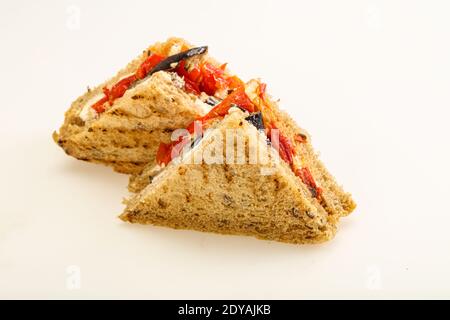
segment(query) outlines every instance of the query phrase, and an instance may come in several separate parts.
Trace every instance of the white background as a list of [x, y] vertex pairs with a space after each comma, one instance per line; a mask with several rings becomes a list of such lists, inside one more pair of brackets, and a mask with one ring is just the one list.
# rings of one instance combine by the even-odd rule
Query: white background
[[[0, 258], [0, 298], [385, 298], [450, 298], [449, 127], [450, 115], [450, 3], [446, 1], [270, 1], [266, 0], [244, 1], [56, 1], [0, 1], [0, 16], [1, 157]], [[62, 124], [64, 112], [87, 85], [93, 86], [107, 79], [150, 44], [171, 36], [181, 36], [197, 45], [210, 45], [210, 53], [244, 78], [260, 77], [267, 83], [270, 92], [313, 137], [313, 143], [330, 170], [354, 197], [359, 206], [352, 215], [342, 220], [337, 238], [323, 245], [299, 246], [257, 240], [252, 238], [216, 235], [126, 224], [116, 218], [123, 208], [121, 201], [126, 195], [127, 178], [105, 167], [84, 163], [68, 157], [52, 142], [51, 133]], [[79, 271], [80, 288], [71, 286]]]

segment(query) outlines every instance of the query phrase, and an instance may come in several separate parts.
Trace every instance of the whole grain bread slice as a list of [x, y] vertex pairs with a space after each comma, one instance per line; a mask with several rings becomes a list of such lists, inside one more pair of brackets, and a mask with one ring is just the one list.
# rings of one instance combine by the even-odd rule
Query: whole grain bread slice
[[[263, 239], [294, 243], [318, 243], [329, 240], [334, 236], [340, 215], [329, 215], [316, 198], [312, 197], [310, 191], [293, 173], [287, 164], [282, 161], [275, 149], [266, 144], [266, 136], [245, 120], [249, 114], [233, 107], [227, 116], [187, 154], [174, 160], [165, 168], [142, 190], [126, 201], [127, 206], [120, 218], [131, 223], [150, 224], [178, 229], [188, 229], [225, 234], [248, 235]], [[248, 156], [242, 164], [225, 161], [221, 163], [193, 163], [193, 159], [197, 159], [215, 147], [219, 140], [226, 141], [230, 129], [236, 132], [236, 141], [245, 141], [246, 150], [248, 154], [256, 145], [265, 162], [251, 163]], [[222, 143], [222, 155], [226, 158], [226, 143]], [[256, 144], [249, 142], [253, 136], [260, 136]], [[234, 147], [237, 153], [237, 142]]]

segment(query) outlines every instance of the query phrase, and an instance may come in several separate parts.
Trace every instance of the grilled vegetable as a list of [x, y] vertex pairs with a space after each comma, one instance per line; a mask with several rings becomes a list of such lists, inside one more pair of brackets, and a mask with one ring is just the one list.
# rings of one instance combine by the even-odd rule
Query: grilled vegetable
[[205, 102], [207, 104], [211, 106], [215, 106], [220, 102], [217, 99], [211, 96], [209, 96]]
[[242, 108], [251, 113], [255, 111], [255, 106], [246, 94], [244, 87], [240, 87], [234, 91], [230, 94], [216, 106], [206, 115], [202, 119], [203, 121], [219, 117], [225, 116], [233, 105], [237, 105]]
[[309, 169], [305, 167], [304, 168], [296, 169], [295, 168], [294, 172], [302, 181], [308, 188], [314, 198], [320, 198], [323, 191], [320, 187], [318, 187]]
[[[224, 69], [213, 66], [215, 65], [207, 63], [203, 64], [201, 69], [202, 75], [202, 80], [200, 84], [200, 90], [204, 92], [209, 95], [214, 95], [218, 89], [224, 88], [228, 86], [227, 80], [224, 74]], [[225, 69], [226, 65], [223, 65]]]
[[192, 57], [198, 55], [206, 53], [208, 48], [206, 45], [201, 47], [193, 48], [165, 58], [161, 56], [154, 54], [150, 54], [150, 55], [139, 68], [136, 73], [136, 76], [138, 80], [131, 84], [128, 89], [132, 88], [149, 78], [153, 74], [159, 71], [168, 70], [173, 68], [172, 64], [177, 63], [184, 62], [184, 60]]
[[154, 69], [159, 63], [165, 59], [165, 57], [157, 54], [150, 53], [147, 58], [139, 67], [135, 74], [137, 79], [142, 79], [146, 77], [150, 71]]
[[246, 120], [258, 129], [264, 131], [265, 129], [261, 112], [256, 112], [247, 117], [246, 116]]
[[104, 104], [108, 101], [111, 106], [115, 99], [122, 97], [127, 90], [134, 87], [142, 81], [146, 79], [156, 72], [164, 70], [171, 69], [173, 63], [177, 63], [188, 58], [205, 53], [209, 47], [205, 46], [191, 49], [168, 57], [164, 59], [164, 57], [159, 55], [150, 53], [147, 58], [139, 67], [135, 74], [121, 80], [110, 89], [106, 88], [103, 89], [105, 96], [92, 106], [98, 113], [104, 112], [105, 108]]
[[203, 46], [201, 47], [193, 48], [179, 53], [168, 57], [157, 64], [147, 75], [147, 77], [151, 76], [152, 74], [157, 72], [160, 71], [167, 70], [172, 68], [172, 64], [177, 63], [181, 61], [192, 57], [198, 55], [203, 54], [207, 52], [208, 48], [207, 46]]

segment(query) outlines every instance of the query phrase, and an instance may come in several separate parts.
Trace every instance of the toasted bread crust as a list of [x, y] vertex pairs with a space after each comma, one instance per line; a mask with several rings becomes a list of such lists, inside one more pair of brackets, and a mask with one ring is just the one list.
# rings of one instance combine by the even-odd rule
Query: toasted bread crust
[[248, 145], [248, 139], [251, 134], [256, 133], [256, 128], [245, 121], [245, 113], [238, 111], [227, 116], [214, 131], [211, 135], [203, 139], [200, 146], [194, 151], [192, 155], [179, 163], [173, 162], [167, 167], [161, 177], [155, 178], [154, 182], [129, 200], [121, 219], [133, 223], [150, 224], [178, 229], [189, 229], [216, 233], [253, 236], [262, 239], [293, 243], [320, 243], [331, 239], [335, 234], [339, 216], [329, 215], [307, 189], [273, 150], [262, 141], [259, 148], [266, 148], [270, 159], [270, 163], [264, 165], [273, 168], [273, 173], [266, 175], [261, 173], [262, 165], [249, 163], [241, 164], [193, 164], [188, 160], [195, 156], [195, 152], [202, 152], [215, 141], [217, 136], [225, 137], [227, 129], [243, 129], [236, 132]]

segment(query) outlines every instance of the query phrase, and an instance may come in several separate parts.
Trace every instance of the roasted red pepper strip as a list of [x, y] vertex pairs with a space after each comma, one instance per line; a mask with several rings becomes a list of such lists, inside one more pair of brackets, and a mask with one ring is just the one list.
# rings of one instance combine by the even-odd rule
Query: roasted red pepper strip
[[279, 149], [280, 157], [291, 166], [293, 163], [293, 157], [296, 153], [295, 149], [290, 139], [283, 135], [279, 129], [278, 129], [274, 123], [273, 122], [270, 126], [269, 131], [269, 135], [271, 138], [272, 134], [272, 130], [278, 130], [279, 142]]
[[[172, 159], [178, 157], [181, 153], [183, 149], [191, 140], [191, 136], [181, 136], [179, 139], [169, 144], [161, 143], [160, 144], [156, 157], [157, 164], [162, 165], [162, 164], [166, 165], [171, 162]], [[194, 133], [196, 129], [202, 131], [203, 129], [202, 122], [196, 120], [190, 124], [187, 128], [187, 130], [190, 134]], [[200, 135], [202, 134], [200, 131]], [[198, 132], [195, 133], [198, 134]]]
[[122, 79], [112, 87], [109, 91], [107, 95], [110, 105], [112, 105], [114, 101], [115, 100], [123, 96], [128, 89], [137, 79], [135, 75], [132, 75]]
[[224, 69], [216, 67], [208, 63], [204, 63], [202, 66], [202, 80], [200, 86], [201, 91], [202, 91], [209, 95], [214, 95], [217, 90], [227, 87], [227, 82], [224, 76]]
[[289, 138], [283, 135], [281, 135], [281, 138], [280, 138], [282, 142], [286, 147], [286, 148], [290, 150], [293, 155], [296, 155], [296, 150], [293, 144]]
[[[185, 129], [191, 134], [193, 134], [195, 131], [196, 128], [198, 132], [199, 130], [201, 134], [203, 130], [203, 121], [201, 120], [196, 120], [189, 124], [189, 126]], [[196, 127], [197, 125], [197, 129]]]
[[106, 96], [105, 96], [91, 106], [97, 113], [101, 113], [105, 111], [105, 106], [104, 106], [107, 101], [108, 101], [108, 97]]
[[261, 99], [265, 100], [266, 89], [267, 85], [264, 83], [260, 83], [259, 86], [258, 90], [258, 94]]
[[[317, 186], [311, 173], [308, 168], [305, 167], [300, 169], [296, 168], [293, 161], [293, 156], [297, 153], [290, 139], [285, 136], [279, 131], [278, 133], [279, 135], [279, 154], [282, 159], [291, 166], [292, 171], [295, 173], [310, 190], [314, 198], [320, 198], [322, 192], [321, 188]], [[269, 129], [269, 137], [272, 138], [272, 130], [277, 129], [276, 125], [273, 123], [271, 123]], [[295, 136], [295, 140], [302, 143], [306, 141], [305, 140], [302, 135], [299, 134]]]
[[190, 93], [192, 93], [196, 95], [200, 95], [201, 93], [201, 91], [198, 85], [198, 84], [191, 80], [187, 79], [185, 79], [185, 90]]
[[91, 106], [97, 113], [101, 113], [105, 111], [106, 108], [104, 104], [108, 101], [111, 106], [115, 100], [123, 96], [129, 88], [135, 81], [145, 78], [150, 71], [160, 62], [164, 59], [164, 57], [156, 54], [151, 54], [139, 67], [137, 71], [132, 75], [122, 79], [114, 85], [111, 89], [103, 88], [103, 91], [105, 96], [97, 102]]
[[245, 86], [245, 84], [240, 78], [236, 76], [233, 76], [226, 79], [228, 88], [230, 89], [234, 89]]
[[158, 150], [156, 157], [157, 164], [162, 165], [162, 164], [167, 165], [174, 158], [178, 157], [181, 153], [183, 149], [186, 145], [190, 143], [190, 139], [191, 140], [189, 136], [180, 136], [179, 139], [169, 144], [161, 143]]
[[156, 161], [158, 165], [164, 164], [167, 165], [171, 160], [171, 154], [172, 144], [168, 144], [164, 143], [161, 142], [158, 149], [156, 157]]
[[186, 62], [187, 61], [184, 60], [180, 61], [175, 69], [176, 73], [181, 77], [182, 77], [186, 80], [187, 79], [193, 82], [200, 82], [201, 70], [199, 66], [194, 66], [189, 72], [187, 69]]
[[249, 98], [245, 92], [245, 87], [240, 87], [234, 91], [224, 99], [221, 103], [216, 106], [206, 115], [201, 119], [204, 120], [212, 119], [218, 117], [222, 117], [226, 115], [231, 107], [235, 104], [251, 113], [256, 111], [255, 105], [253, 103]]
[[286, 162], [291, 165], [293, 164], [293, 159], [292, 154], [281, 141], [281, 137], [283, 136], [280, 136], [280, 148], [279, 152], [282, 159]]
[[189, 72], [186, 68], [186, 64], [184, 60], [179, 63], [178, 64], [175, 70], [178, 75], [184, 79], [185, 83], [185, 89], [187, 92], [194, 93], [194, 94], [199, 95], [201, 92], [199, 85], [201, 75], [201, 71], [199, 67], [197, 66], [193, 67]]
[[295, 172], [296, 175], [299, 176], [303, 183], [307, 185], [310, 190], [315, 198], [320, 198], [321, 194], [322, 194], [322, 190], [321, 188], [317, 186], [311, 173], [308, 168], [302, 168], [300, 169], [296, 169]]
[[137, 79], [144, 79], [151, 70], [160, 62], [165, 59], [165, 57], [157, 54], [151, 54], [139, 67], [135, 74]]
[[175, 70], [179, 76], [184, 78], [186, 91], [199, 95], [202, 91], [209, 95], [214, 95], [217, 90], [226, 88], [231, 89], [235, 89], [245, 84], [236, 76], [229, 77], [225, 75], [226, 64], [217, 67], [209, 63], [203, 63], [199, 66], [195, 66], [190, 70], [187, 71], [185, 61], [181, 61], [177, 66]]
[[288, 163], [292, 163], [293, 161], [293, 156], [296, 155], [296, 151], [290, 139], [280, 133], [280, 144], [284, 147], [287, 152], [289, 156], [290, 162]]
[[288, 152], [285, 147], [281, 142], [279, 145], [279, 151], [278, 149], [279, 154], [282, 159], [283, 160], [287, 163], [291, 165], [293, 163], [293, 159], [289, 152]]

